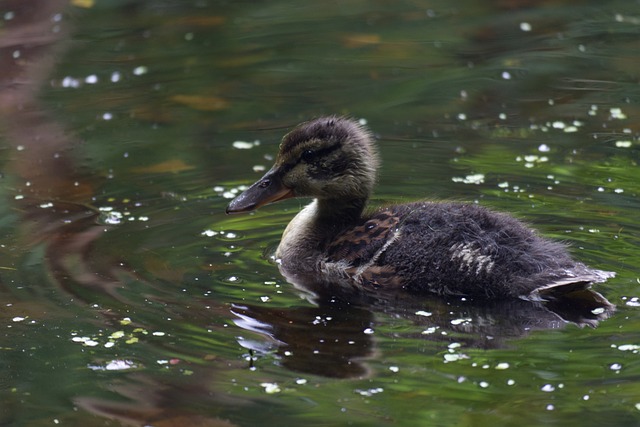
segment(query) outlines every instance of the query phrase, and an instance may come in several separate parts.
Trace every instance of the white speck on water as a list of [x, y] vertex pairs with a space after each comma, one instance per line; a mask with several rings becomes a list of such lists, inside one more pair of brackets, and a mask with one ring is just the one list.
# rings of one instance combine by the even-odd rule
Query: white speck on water
[[590, 399], [590, 396], [589, 395], [585, 395], [581, 398], [586, 401]]
[[213, 230], [209, 229], [202, 231], [201, 234], [202, 236], [209, 237], [213, 237], [219, 234], [219, 233]]
[[602, 187], [598, 187], [597, 190], [599, 192], [603, 192], [606, 190]]
[[268, 296], [261, 296], [260, 299], [262, 302], [268, 302], [270, 299], [270, 297]]
[[548, 152], [550, 151], [550, 147], [546, 144], [542, 144], [538, 147], [538, 151], [543, 152]]
[[395, 373], [399, 372], [399, 367], [397, 366], [390, 366], [389, 369], [390, 371]]
[[479, 385], [481, 388], [485, 388], [489, 387], [489, 383], [485, 381], [481, 381], [480, 383], [479, 381]]
[[128, 360], [111, 360], [105, 367], [106, 370], [125, 370], [137, 367], [132, 361]]
[[549, 404], [546, 406], [546, 410], [551, 411], [555, 409], [554, 405], [553, 404]]
[[385, 390], [379, 386], [378, 388], [374, 388], [366, 390], [356, 389], [355, 392], [361, 395], [366, 397], [370, 397], [376, 394], [381, 393]]
[[108, 121], [112, 119], [113, 118], [113, 114], [109, 112], [105, 112], [102, 116], [102, 119], [106, 121]]
[[23, 317], [17, 316], [12, 319], [13, 322], [21, 322], [25, 320], [26, 318], [27, 317]]
[[358, 121], [359, 124], [363, 126], [367, 125], [368, 122], [366, 118], [360, 118]]
[[515, 380], [511, 379], [508, 379], [507, 381], [507, 385], [511, 386], [515, 384]]
[[545, 385], [541, 387], [541, 391], [546, 392], [551, 392], [555, 391], [555, 387], [553, 385], [549, 384], [545, 384]]
[[459, 120], [463, 121], [467, 119], [467, 117], [465, 113], [459, 113], [457, 116]]
[[371, 328], [367, 328], [363, 331], [364, 333], [369, 335], [374, 334], [374, 330]]
[[260, 386], [264, 388], [264, 391], [268, 394], [272, 394], [279, 393], [281, 390], [277, 383], [268, 383], [264, 382], [266, 383], [261, 383]]
[[625, 303], [625, 305], [633, 307], [640, 307], [640, 298], [638, 297], [633, 297]]
[[633, 351], [631, 352], [637, 353], [639, 349], [640, 351], [640, 347], [639, 345], [629, 344], [625, 344], [617, 346], [617, 349], [621, 351]]
[[430, 312], [420, 310], [420, 311], [415, 312], [416, 315], [423, 316], [427, 317], [432, 316], [432, 313]]
[[145, 66], [139, 66], [135, 68], [134, 67], [133, 73], [134, 75], [139, 76], [147, 73], [148, 72], [148, 68]]
[[110, 78], [111, 82], [115, 83], [121, 80], [121, 74], [118, 72], [116, 71], [112, 73]]
[[15, 16], [15, 12], [11, 11], [9, 11], [4, 14], [4, 19], [5, 21], [9, 21], [13, 19]]
[[484, 183], [485, 174], [472, 174], [464, 177], [452, 177], [452, 181], [455, 182], [461, 182], [465, 184], [472, 184], [479, 185], [483, 183]]
[[443, 355], [445, 363], [457, 361], [459, 360], [468, 359], [468, 356], [467, 356], [463, 354], [447, 353]]
[[609, 367], [611, 370], [618, 371], [622, 369], [622, 365], [618, 363], [614, 363], [609, 366]]
[[257, 145], [260, 145], [258, 141], [251, 142], [241, 141], [234, 141], [232, 144], [233, 147], [237, 149], [250, 149]]
[[461, 346], [461, 344], [456, 342], [449, 344], [448, 347], [450, 350], [453, 349], [460, 348]]
[[74, 78], [69, 76], [66, 76], [62, 81], [62, 87], [69, 88], [79, 88], [81, 85], [80, 80]]
[[618, 119], [620, 120], [625, 119], [628, 117], [623, 113], [621, 108], [610, 108], [609, 113], [610, 111], [610, 117], [613, 119]]
[[264, 172], [266, 169], [267, 168], [263, 165], [254, 165], [252, 169], [253, 169], [254, 172]]
[[564, 130], [565, 133], [573, 133], [578, 131], [578, 128], [575, 126], [567, 126]]
[[495, 368], [497, 370], [505, 370], [509, 368], [510, 367], [509, 363], [505, 362], [500, 362], [502, 363], [498, 363]]
[[308, 382], [307, 379], [301, 378], [299, 378], [295, 380], [296, 384], [301, 385], [303, 385], [307, 383]]
[[97, 75], [90, 75], [85, 78], [85, 83], [90, 84], [94, 84], [98, 83], [98, 79]]
[[526, 22], [521, 22], [520, 25], [520, 30], [524, 32], [530, 32], [532, 29], [532, 27], [530, 23]]
[[619, 148], [628, 148], [632, 146], [632, 142], [627, 140], [623, 140], [625, 141], [617, 141], [615, 142], [615, 146]]
[[500, 120], [506, 120], [507, 116], [505, 113], [500, 113], [498, 116]]

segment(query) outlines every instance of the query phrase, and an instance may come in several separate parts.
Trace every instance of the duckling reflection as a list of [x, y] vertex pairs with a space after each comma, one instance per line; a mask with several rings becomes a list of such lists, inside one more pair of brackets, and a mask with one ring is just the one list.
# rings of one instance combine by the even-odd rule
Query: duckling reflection
[[418, 202], [384, 207], [371, 213], [364, 212], [375, 182], [378, 158], [370, 132], [356, 121], [340, 117], [325, 117], [301, 124], [283, 138], [275, 164], [264, 176], [229, 204], [227, 213], [247, 212], [269, 203], [293, 197], [313, 197], [313, 201], [294, 217], [285, 230], [276, 252], [282, 273], [287, 277], [302, 275], [312, 277], [305, 285], [318, 293], [332, 292], [334, 286], [374, 292], [390, 290], [492, 299], [517, 298], [536, 300], [554, 299], [563, 294], [586, 288], [614, 276], [614, 273], [591, 268], [571, 258], [564, 245], [542, 238], [515, 218], [472, 204], [436, 202]]
[[[606, 319], [614, 310], [614, 306], [601, 295], [591, 290], [577, 290], [562, 295], [549, 302], [534, 302], [521, 299], [480, 300], [432, 296], [428, 298], [418, 298], [402, 293], [359, 294], [356, 298], [353, 294], [339, 294], [317, 301], [318, 305], [311, 307], [277, 308], [250, 305], [234, 306], [231, 311], [236, 317], [235, 323], [252, 334], [239, 338], [239, 344], [261, 356], [274, 357], [283, 367], [298, 372], [337, 378], [360, 378], [369, 376], [370, 372], [367, 362], [379, 353], [375, 337], [387, 339], [408, 338], [431, 341], [435, 346], [425, 346], [425, 351], [441, 352], [447, 347], [439, 343], [460, 343], [466, 348], [492, 349], [505, 347], [533, 331], [563, 328], [568, 325], [596, 327], [599, 321]], [[383, 332], [389, 321], [411, 325], [402, 329], [416, 331], [392, 336]]]

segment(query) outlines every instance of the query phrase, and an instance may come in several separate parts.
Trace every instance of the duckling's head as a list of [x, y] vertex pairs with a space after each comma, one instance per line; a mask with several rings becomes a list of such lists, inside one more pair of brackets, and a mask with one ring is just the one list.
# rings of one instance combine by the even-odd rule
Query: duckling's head
[[370, 132], [362, 125], [352, 119], [332, 116], [317, 119], [303, 123], [284, 136], [274, 165], [264, 176], [231, 202], [227, 209], [227, 213], [233, 213], [253, 210], [266, 204], [293, 197], [312, 197], [320, 199], [334, 199], [347, 201], [358, 200], [367, 200], [375, 182], [378, 159]]

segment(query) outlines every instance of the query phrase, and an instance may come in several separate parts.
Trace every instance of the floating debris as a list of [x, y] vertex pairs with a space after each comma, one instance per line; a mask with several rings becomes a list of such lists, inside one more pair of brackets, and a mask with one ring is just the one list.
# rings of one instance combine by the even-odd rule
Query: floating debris
[[139, 66], [135, 68], [134, 67], [133, 74], [137, 76], [138, 76], [146, 74], [148, 72], [148, 68], [145, 66]]
[[430, 312], [420, 310], [420, 311], [415, 312], [416, 315], [423, 316], [427, 317], [432, 316], [432, 313]]
[[357, 389], [356, 388], [355, 393], [357, 393], [361, 395], [366, 397], [370, 397], [376, 394], [383, 393], [384, 389], [380, 387], [376, 388], [372, 388], [367, 390]]
[[261, 383], [260, 386], [264, 388], [264, 391], [268, 394], [272, 394], [279, 393], [281, 390], [277, 383], [268, 383], [264, 382], [266, 383]]
[[130, 360], [116, 359], [109, 362], [105, 365], [88, 365], [88, 368], [95, 371], [118, 371], [131, 369], [138, 368], [138, 365]]
[[621, 108], [610, 108], [609, 113], [610, 113], [610, 117], [611, 119], [615, 119], [622, 120], [627, 118], [627, 116], [623, 113]]
[[261, 144], [259, 140], [256, 140], [252, 142], [240, 141], [236, 141], [232, 143], [232, 146], [237, 149], [250, 149]]
[[622, 141], [617, 141], [615, 142], [615, 146], [619, 148], [628, 148], [632, 146], [632, 141], [624, 140]]
[[485, 174], [472, 174], [464, 177], [453, 177], [452, 180], [454, 182], [461, 182], [465, 184], [472, 184], [479, 185], [483, 183], [484, 183]]

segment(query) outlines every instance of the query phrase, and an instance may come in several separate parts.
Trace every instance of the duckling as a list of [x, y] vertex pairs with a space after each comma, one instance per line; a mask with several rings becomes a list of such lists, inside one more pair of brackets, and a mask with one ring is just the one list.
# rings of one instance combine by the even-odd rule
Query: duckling
[[286, 227], [275, 255], [286, 278], [305, 277], [324, 287], [338, 286], [365, 291], [400, 291], [481, 298], [522, 298], [532, 300], [544, 300], [585, 288], [614, 276], [615, 273], [593, 269], [572, 259], [564, 245], [544, 238], [515, 218], [474, 204], [424, 201], [387, 206], [365, 214], [365, 208], [373, 189], [379, 164], [378, 156], [370, 130], [350, 118], [331, 116], [304, 122], [284, 136], [274, 165], [265, 175], [232, 201], [227, 208], [226, 213], [250, 212], [264, 205], [293, 197], [310, 197], [314, 200], [301, 210]]

